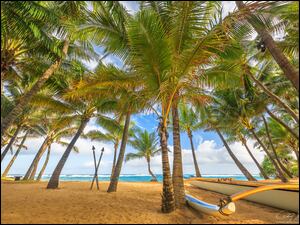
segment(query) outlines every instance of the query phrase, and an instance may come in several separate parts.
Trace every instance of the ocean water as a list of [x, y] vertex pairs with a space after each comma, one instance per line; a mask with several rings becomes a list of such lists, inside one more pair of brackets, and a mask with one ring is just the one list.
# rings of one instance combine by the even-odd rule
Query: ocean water
[[[119, 181], [122, 182], [148, 182], [152, 179], [150, 175], [143, 174], [139, 175], [135, 174], [122, 174], [124, 175], [120, 175]], [[61, 175], [60, 177], [60, 181], [92, 181], [94, 175], [70, 174], [68, 175]], [[241, 175], [237, 175], [231, 174], [233, 175], [203, 175], [204, 178], [232, 178], [238, 180], [247, 180], [245, 176]], [[103, 175], [98, 175], [99, 181], [109, 181], [110, 179], [110, 175], [108, 174], [101, 174]], [[49, 180], [51, 175], [44, 175], [41, 179], [46, 181]], [[194, 176], [190, 174], [185, 174], [184, 176], [185, 180]], [[162, 175], [156, 175], [159, 182], [163, 181], [162, 180]], [[258, 175], [254, 175], [255, 179], [262, 180], [263, 178]]]

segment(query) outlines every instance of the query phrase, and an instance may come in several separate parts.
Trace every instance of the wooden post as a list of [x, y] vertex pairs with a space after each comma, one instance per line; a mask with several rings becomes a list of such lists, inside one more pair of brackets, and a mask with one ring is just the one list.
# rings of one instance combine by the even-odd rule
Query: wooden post
[[[94, 161], [95, 173], [96, 175], [97, 165], [95, 152], [95, 148], [96, 147], [92, 146], [93, 155]], [[99, 189], [98, 179], [96, 181], [97, 187], [98, 191]], [[90, 188], [91, 190], [93, 186], [93, 185], [93, 182]], [[94, 183], [94, 179], [93, 177], [93, 181]]]
[[98, 176], [98, 171], [102, 157], [103, 156], [104, 148], [102, 148], [100, 157], [97, 165], [95, 169], [95, 175], [94, 175], [90, 189], [94, 188], [93, 187], [93, 184], [96, 178], [97, 188], [99, 191]]

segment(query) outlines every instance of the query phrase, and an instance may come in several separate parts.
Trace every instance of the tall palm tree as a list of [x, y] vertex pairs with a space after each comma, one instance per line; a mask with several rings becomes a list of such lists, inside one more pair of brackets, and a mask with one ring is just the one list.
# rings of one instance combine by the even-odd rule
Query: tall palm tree
[[[97, 102], [107, 101], [106, 105], [100, 110], [106, 110], [106, 112], [113, 113], [120, 117], [125, 117], [125, 122], [122, 134], [122, 138], [119, 152], [114, 171], [111, 177], [111, 181], [107, 191], [112, 192], [116, 191], [121, 170], [125, 155], [126, 146], [129, 133], [130, 120], [131, 114], [132, 114], [144, 108], [145, 100], [144, 94], [137, 91], [139, 83], [136, 74], [134, 74], [129, 70], [127, 71], [121, 70], [111, 65], [106, 66], [100, 63], [95, 72], [90, 75], [87, 79], [78, 83], [76, 91], [71, 92], [71, 94], [66, 93], [66, 96], [75, 99], [84, 99], [89, 102], [91, 102], [96, 106]], [[114, 96], [112, 99], [108, 98], [108, 96]], [[96, 102], [92, 102], [97, 99], [99, 99]]]
[[[39, 162], [42, 157], [44, 153], [51, 144], [55, 142], [59, 144], [64, 144], [64, 142], [60, 140], [63, 137], [69, 137], [76, 131], [77, 127], [78, 126], [73, 126], [71, 125], [72, 121], [74, 121], [72, 117], [67, 117], [67, 116], [59, 118], [55, 117], [51, 119], [51, 117], [47, 116], [41, 120], [42, 124], [42, 126], [38, 127], [36, 131], [40, 133], [40, 135], [45, 137], [43, 142], [33, 160], [31, 164], [23, 178], [25, 180], [29, 180], [27, 179], [33, 180], [35, 177]], [[50, 123], [48, 122], [51, 121]]]
[[264, 115], [262, 115], [263, 122], [265, 127], [265, 132], [266, 130], [267, 137], [269, 144], [271, 147], [271, 149], [274, 155], [274, 157], [280, 167], [288, 176], [288, 177], [293, 178], [293, 176], [281, 162], [279, 158], [273, 143], [273, 141], [269, 130], [269, 126], [266, 119]]
[[270, 117], [271, 117], [275, 120], [281, 125], [288, 131], [296, 138], [299, 139], [299, 134], [295, 133], [298, 131], [296, 131], [290, 127], [283, 121], [271, 111], [267, 108], [269, 107], [266, 107], [266, 111]]
[[152, 180], [150, 181], [157, 181], [156, 177], [151, 170], [150, 162], [151, 158], [152, 157], [157, 156], [155, 155], [160, 154], [160, 150], [158, 147], [159, 143], [157, 138], [155, 132], [148, 133], [147, 129], [143, 131], [140, 129], [135, 129], [135, 133], [137, 133], [130, 141], [129, 139], [129, 144], [137, 150], [137, 153], [130, 153], [126, 154], [125, 161], [126, 162], [134, 159], [138, 159], [145, 158], [147, 162], [149, 175], [150, 174], [152, 176]]
[[[270, 52], [274, 59], [283, 71], [285, 76], [291, 81], [295, 88], [299, 91], [299, 72], [291, 63], [278, 46], [268, 31], [268, 25], [264, 22], [269, 21], [265, 18], [267, 11], [268, 7], [274, 7], [272, 4], [264, 6], [264, 4], [260, 4], [254, 3], [245, 5], [242, 1], [236, 1], [236, 4], [241, 13], [247, 21], [253, 27], [260, 37], [262, 41], [267, 48]], [[276, 14], [276, 19], [281, 19], [280, 14]], [[296, 9], [298, 7], [295, 5]], [[285, 4], [287, 3], [282, 3]]]
[[78, 123], [78, 128], [70, 143], [68, 145], [65, 151], [57, 165], [48, 183], [47, 188], [52, 189], [58, 188], [59, 182], [59, 178], [63, 168], [73, 148], [79, 137], [82, 135], [85, 128], [91, 118], [97, 116], [102, 116], [100, 113], [108, 109], [105, 107], [111, 107], [110, 104], [115, 102], [108, 98], [104, 99], [84, 100], [75, 97], [71, 94], [78, 90], [74, 89], [68, 91], [71, 93], [65, 93], [66, 96], [70, 95], [72, 97], [65, 97], [65, 98], [64, 101], [68, 100], [67, 101], [71, 108], [71, 115], [73, 119]]
[[[45, 160], [41, 169], [36, 179], [36, 181], [40, 181], [48, 164], [50, 156], [51, 150], [51, 143], [48, 147], [48, 148]], [[59, 137], [57, 137], [54, 143], [56, 143], [64, 147], [68, 146], [69, 143], [61, 140], [62, 137], [63, 139], [63, 136]], [[79, 153], [79, 150], [77, 146], [73, 146], [72, 150], [76, 153]]]
[[260, 165], [250, 150], [248, 146], [246, 138], [242, 135], [240, 135], [240, 140], [245, 147], [248, 153], [252, 159], [259, 170], [262, 177], [263, 175], [264, 179], [267, 179], [265, 180], [269, 179], [268, 175], [266, 173]]
[[[61, 50], [55, 60], [43, 73], [29, 91], [25, 93], [11, 111], [9, 115], [5, 117], [1, 123], [1, 136], [9, 128], [18, 116], [22, 113], [24, 109], [29, 103], [34, 96], [38, 93], [49, 78], [58, 70], [66, 56], [71, 57], [75, 54], [86, 58], [86, 55], [91, 52], [89, 48], [84, 48], [88, 53], [84, 55], [82, 51], [78, 54], [78, 47], [76, 50], [76, 46], [79, 42], [78, 35], [76, 38], [76, 29], [74, 26], [84, 22], [85, 18], [86, 2], [70, 2], [66, 1], [58, 4], [51, 2], [44, 2], [45, 7], [52, 10], [54, 14], [58, 15], [60, 23], [61, 24], [50, 31], [60, 36], [62, 40], [57, 40], [60, 44], [59, 46]], [[71, 50], [74, 49], [73, 54], [69, 53], [70, 42], [71, 44]], [[81, 46], [85, 46], [91, 47], [86, 42]]]
[[[235, 163], [248, 180], [256, 180], [246, 168], [242, 164], [237, 158], [232, 151], [229, 146], [226, 140], [221, 132], [222, 131], [226, 133], [226, 130], [228, 130], [228, 125], [231, 126], [231, 129], [235, 129], [234, 128], [234, 123], [229, 123], [229, 121], [239, 121], [239, 115], [241, 112], [241, 108], [237, 100], [236, 101], [236, 96], [238, 96], [239, 90], [225, 89], [223, 90], [219, 90], [215, 91], [214, 95], [215, 97], [214, 102], [209, 109], [208, 114], [211, 118], [208, 120], [210, 129], [216, 130], [217, 133], [221, 139], [229, 154]], [[239, 124], [237, 122], [235, 125], [236, 126]]]
[[[111, 119], [107, 117], [98, 117], [97, 120], [97, 124], [102, 127], [105, 131], [103, 132], [99, 130], [92, 130], [87, 133], [83, 135], [83, 138], [87, 138], [93, 141], [106, 142], [112, 142], [114, 147], [113, 163], [112, 166], [111, 175], [113, 174], [115, 166], [116, 166], [117, 156], [119, 145], [122, 139], [123, 130], [124, 128], [122, 118], [120, 117], [116, 119]], [[131, 129], [132, 126], [130, 124], [129, 131], [129, 136], [133, 135], [134, 130]]]
[[47, 153], [46, 158], [42, 167], [36, 179], [38, 181], [40, 181], [43, 175], [49, 161], [51, 149], [51, 144], [50, 146], [49, 144]]
[[92, 130], [82, 136], [85, 138], [87, 138], [93, 141], [106, 142], [112, 142], [114, 147], [114, 152], [112, 170], [111, 174], [113, 174], [114, 169], [116, 164], [118, 147], [120, 142], [122, 138], [122, 134], [123, 128], [121, 124], [120, 124], [118, 120], [111, 119], [111, 122], [108, 121], [108, 123], [103, 123], [103, 121], [101, 121], [101, 118], [97, 118], [97, 124], [106, 130], [103, 132], [99, 130]]
[[14, 143], [16, 138], [22, 127], [19, 124], [14, 132], [13, 136], [11, 137], [3, 152], [1, 154], [1, 163], [2, 161], [8, 152], [10, 148], [11, 148]]
[[194, 164], [195, 169], [196, 177], [201, 177], [200, 171], [198, 165], [194, 147], [192, 136], [193, 138], [193, 136], [192, 132], [198, 130], [202, 124], [200, 120], [199, 121], [199, 117], [196, 113], [191, 107], [189, 109], [187, 105], [182, 104], [180, 107], [180, 111], [179, 115], [180, 121], [180, 125], [183, 131], [186, 132], [190, 140], [190, 144], [191, 146]]
[[29, 134], [29, 130], [27, 130], [19, 145], [19, 146], [16, 151], [9, 163], [5, 169], [2, 175], [2, 177], [6, 177], [10, 169], [15, 161], [21, 150], [23, 148], [27, 149], [27, 148], [24, 144], [24, 143], [26, 139], [28, 134]]
[[[163, 149], [162, 150], [164, 178], [163, 199], [163, 205], [162, 210], [169, 213], [175, 209], [173, 206], [174, 198], [172, 181], [169, 170], [166, 131], [167, 119], [173, 105], [173, 97], [178, 94], [180, 78], [186, 76], [194, 66], [207, 60], [220, 49], [215, 49], [221, 46], [221, 39], [227, 35], [222, 31], [219, 21], [214, 24], [208, 22], [211, 14], [207, 14], [204, 9], [206, 7], [213, 12], [214, 4], [198, 2], [187, 3], [159, 2], [145, 3], [142, 11], [134, 15], [133, 20], [117, 2], [113, 3], [98, 3], [94, 13], [84, 31], [93, 33], [95, 41], [104, 46], [106, 51], [119, 56], [140, 76], [147, 94], [153, 93], [150, 98], [160, 105], [163, 119], [163, 123], [160, 123]], [[175, 189], [177, 202], [179, 204], [185, 203], [179, 135], [175, 135], [174, 140], [174, 158], [175, 162], [173, 179], [174, 178], [176, 185]], [[196, 25], [196, 21], [203, 21], [203, 29]], [[179, 133], [178, 125], [173, 127], [176, 129], [175, 133]], [[140, 27], [143, 27], [144, 32], [140, 32]], [[102, 30], [98, 27], [102, 27], [108, 30]], [[175, 20], [169, 22], [168, 18]], [[113, 22], [108, 24], [108, 20]], [[149, 27], [150, 23], [154, 26]], [[200, 10], [192, 10], [196, 8]]]

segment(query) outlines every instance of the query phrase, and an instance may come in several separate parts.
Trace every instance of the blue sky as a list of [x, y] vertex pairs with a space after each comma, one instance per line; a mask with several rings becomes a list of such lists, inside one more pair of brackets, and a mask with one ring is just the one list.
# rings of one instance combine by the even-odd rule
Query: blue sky
[[[213, 132], [205, 132], [201, 130], [194, 133], [194, 143], [196, 150], [196, 154], [200, 169], [203, 174], [240, 174], [240, 172], [234, 164], [222, 144], [218, 136]], [[105, 148], [104, 156], [100, 168], [100, 174], [110, 174], [112, 163], [113, 149], [112, 144], [92, 142], [84, 139], [79, 139], [75, 145], [79, 147], [80, 153], [72, 153], [69, 158], [63, 170], [63, 174], [93, 174], [93, 158], [91, 148], [94, 144], [96, 148], [99, 157], [101, 147]], [[42, 138], [27, 140], [24, 144], [28, 146], [28, 150], [24, 150], [17, 159], [10, 172], [12, 174], [24, 174], [28, 168], [44, 139]], [[181, 140], [184, 168], [184, 173], [194, 173], [191, 151], [189, 140], [186, 134], [182, 133]], [[155, 114], [140, 114], [132, 116], [132, 120], [135, 121], [136, 125], [150, 131], [156, 131], [157, 123], [157, 119]], [[256, 174], [259, 172], [244, 148], [240, 143], [232, 143], [230, 146], [244, 165], [252, 172]], [[147, 174], [147, 169], [144, 159], [125, 163], [122, 170], [122, 174]], [[60, 146], [53, 144], [49, 163], [45, 173], [51, 174], [63, 153], [65, 147]], [[157, 156], [151, 160], [154, 173], [161, 174], [161, 156]], [[109, 55], [104, 61], [106, 64], [111, 63], [121, 68], [123, 65], [121, 60], [114, 56]], [[138, 10], [137, 2], [125, 1], [121, 3], [132, 13]], [[258, 149], [254, 149], [252, 140], [249, 140], [249, 147], [260, 162], [264, 156]], [[223, 2], [223, 6], [226, 13], [233, 10], [235, 6], [234, 2]], [[93, 129], [100, 129], [92, 119], [84, 131], [86, 132]], [[9, 153], [1, 165], [1, 172], [5, 168], [12, 156]], [[97, 64], [96, 60], [91, 62], [85, 62], [89, 68], [93, 69]], [[172, 136], [171, 133], [168, 142], [170, 148], [172, 151]], [[97, 52], [102, 56], [102, 51], [100, 47], [94, 46]], [[134, 152], [133, 147], [127, 146], [126, 152]], [[45, 154], [40, 162], [38, 172], [41, 167], [45, 157]], [[172, 155], [170, 152], [170, 162], [172, 166]]]

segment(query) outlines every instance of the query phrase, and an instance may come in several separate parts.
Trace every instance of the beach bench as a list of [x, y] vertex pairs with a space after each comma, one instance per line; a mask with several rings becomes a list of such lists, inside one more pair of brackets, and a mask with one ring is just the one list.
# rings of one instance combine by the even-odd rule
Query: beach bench
[[14, 180], [16, 181], [20, 181], [22, 177], [23, 176], [14, 176]]

